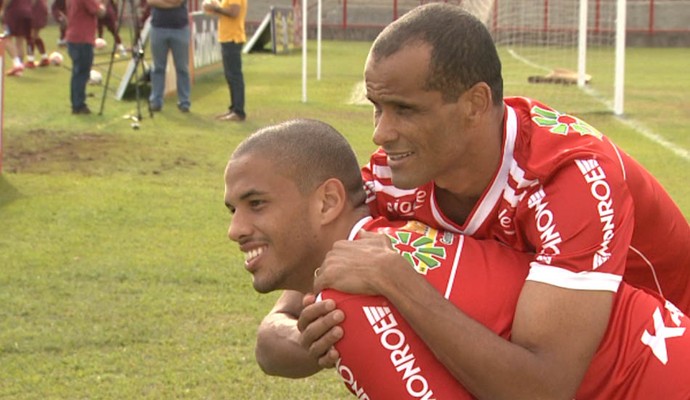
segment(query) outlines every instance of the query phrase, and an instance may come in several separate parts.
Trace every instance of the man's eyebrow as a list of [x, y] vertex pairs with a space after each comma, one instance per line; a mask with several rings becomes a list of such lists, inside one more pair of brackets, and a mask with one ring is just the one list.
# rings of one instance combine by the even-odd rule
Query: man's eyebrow
[[[255, 189], [252, 189], [242, 194], [239, 198], [240, 201], [246, 200], [246, 199], [256, 195], [261, 195], [265, 193]], [[226, 201], [224, 205], [228, 208], [230, 208], [234, 207], [231, 202]]]

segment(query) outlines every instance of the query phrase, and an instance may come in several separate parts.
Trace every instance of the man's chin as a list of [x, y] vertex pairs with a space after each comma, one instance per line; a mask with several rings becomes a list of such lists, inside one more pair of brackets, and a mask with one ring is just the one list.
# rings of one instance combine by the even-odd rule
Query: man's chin
[[396, 177], [394, 173], [391, 179], [394, 186], [399, 189], [406, 190], [415, 189], [422, 185], [423, 183], [418, 182], [418, 179], [414, 179], [410, 177], [402, 176]]
[[253, 284], [255, 291], [262, 294], [267, 294], [277, 289], [272, 285], [268, 285], [264, 282], [262, 282], [254, 277]]

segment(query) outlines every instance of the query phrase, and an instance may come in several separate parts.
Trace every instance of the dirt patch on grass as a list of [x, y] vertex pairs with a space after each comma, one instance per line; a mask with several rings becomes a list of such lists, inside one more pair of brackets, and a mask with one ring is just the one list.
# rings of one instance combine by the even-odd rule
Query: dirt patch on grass
[[4, 142], [3, 172], [11, 173], [24, 173], [49, 174], [70, 172], [88, 176], [105, 176], [115, 173], [131, 173], [141, 175], [160, 175], [170, 171], [195, 169], [199, 166], [199, 161], [187, 154], [180, 154], [178, 149], [170, 149], [167, 142], [152, 142], [140, 141], [136, 138], [107, 133], [78, 133], [40, 129], [28, 131]]
[[62, 131], [55, 131], [41, 129], [28, 131], [17, 140], [7, 141], [3, 150], [4, 154], [3, 166], [6, 171], [12, 173], [24, 172], [49, 174], [57, 170], [63, 171], [68, 170], [91, 174], [97, 173], [110, 156], [110, 152], [115, 148], [120, 147], [120, 143], [112, 136], [92, 133], [83, 133], [75, 134]]

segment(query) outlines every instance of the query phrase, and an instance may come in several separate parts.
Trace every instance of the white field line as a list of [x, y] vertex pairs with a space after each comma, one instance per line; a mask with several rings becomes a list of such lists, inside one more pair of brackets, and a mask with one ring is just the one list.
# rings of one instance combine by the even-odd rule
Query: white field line
[[[657, 133], [646, 127], [641, 123], [631, 119], [620, 116], [615, 116], [617, 120], [640, 135], [671, 152], [677, 156], [685, 160], [690, 162], [690, 151], [676, 145]], [[605, 106], [610, 110], [613, 110], [612, 102], [593, 89], [585, 87], [583, 91]], [[536, 64], [521, 56], [511, 49], [508, 50], [510, 55], [519, 61], [534, 68], [550, 72], [549, 68]]]
[[621, 117], [616, 117], [619, 121], [633, 130], [642, 136], [670, 151], [677, 156], [689, 162], [690, 162], [690, 151], [680, 147], [669, 141], [662, 136], [649, 129], [638, 122], [634, 120]]

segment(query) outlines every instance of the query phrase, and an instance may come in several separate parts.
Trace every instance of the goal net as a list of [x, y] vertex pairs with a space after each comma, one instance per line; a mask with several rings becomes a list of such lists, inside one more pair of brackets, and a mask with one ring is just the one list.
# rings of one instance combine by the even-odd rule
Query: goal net
[[481, 19], [490, 29], [497, 45], [502, 62], [506, 96], [516, 95], [532, 97], [548, 104], [564, 112], [579, 113], [613, 111], [618, 113], [617, 104], [622, 104], [622, 92], [616, 92], [616, 79], [622, 87], [622, 76], [616, 77], [616, 68], [623, 70], [616, 63], [616, 30], [617, 0], [585, 0], [584, 5], [578, 0], [461, 0], [452, 2], [461, 6]]

